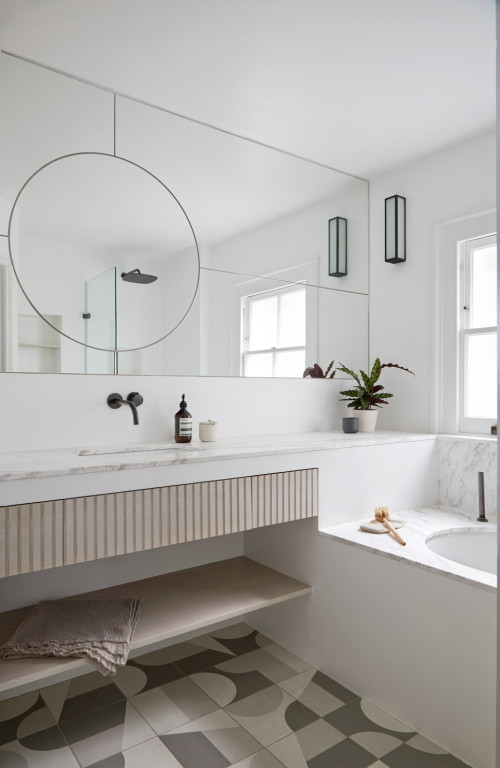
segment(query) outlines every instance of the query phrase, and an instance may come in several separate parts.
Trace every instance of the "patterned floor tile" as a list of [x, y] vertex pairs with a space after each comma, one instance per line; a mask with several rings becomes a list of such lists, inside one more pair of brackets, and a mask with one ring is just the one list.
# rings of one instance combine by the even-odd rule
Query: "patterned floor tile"
[[271, 753], [264, 749], [257, 753], [233, 765], [231, 768], [283, 768], [283, 763], [276, 759]]
[[329, 749], [344, 740], [345, 736], [322, 719], [319, 719], [299, 731], [268, 746], [268, 750], [280, 760], [286, 768], [307, 768], [308, 761]]
[[95, 672], [45, 688], [40, 691], [42, 697], [50, 711], [58, 722], [63, 722], [123, 700], [124, 696], [109, 678]]
[[388, 768], [386, 764], [386, 763], [383, 762], [378, 760], [377, 761], [369, 766], [367, 767], [370, 768]]
[[320, 671], [317, 670], [311, 681], [316, 684], [343, 702], [346, 703], [359, 699], [359, 696], [335, 681]]
[[257, 671], [253, 671], [234, 673], [224, 672], [217, 667], [191, 676], [192, 681], [198, 686], [220, 706], [226, 706], [233, 702], [237, 701], [273, 685], [271, 680]]
[[119, 753], [129, 748], [154, 737], [155, 733], [140, 715], [130, 702], [123, 700], [102, 709], [93, 711], [60, 724], [63, 734], [81, 765], [85, 767], [111, 756]]
[[309, 760], [307, 764], [309, 768], [368, 768], [373, 762], [373, 755], [358, 745], [350, 739], [344, 739], [336, 745], [323, 752]]
[[217, 640], [227, 649], [236, 655], [240, 655], [259, 648], [264, 647], [272, 643], [271, 640], [244, 623], [240, 623], [214, 632], [209, 635]]
[[272, 686], [260, 692], [232, 704], [224, 709], [265, 747], [282, 738], [291, 734], [292, 730], [286, 721], [285, 715], [288, 708], [295, 700], [278, 686]]
[[313, 681], [313, 679], [316, 674], [316, 670], [310, 669], [305, 672], [287, 679], [278, 684], [299, 701], [317, 714], [322, 717], [338, 708], [344, 706], [344, 702]]
[[216, 668], [223, 672], [232, 672], [236, 673], [253, 672], [259, 672], [274, 683], [282, 681], [295, 675], [297, 670], [286, 664], [275, 656], [268, 652], [269, 645], [264, 649], [258, 649], [217, 664]]
[[10, 720], [18, 716], [23, 714], [32, 708], [37, 702], [39, 698], [39, 693], [35, 691], [30, 693], [8, 699], [0, 702], [0, 723]]
[[233, 658], [231, 654], [211, 649], [207, 649], [196, 654], [183, 659], [176, 662], [175, 665], [183, 674], [188, 675], [203, 671], [222, 662]]
[[67, 745], [52, 748], [41, 751], [26, 747], [18, 741], [14, 741], [0, 747], [0, 768], [80, 768], [76, 759]]
[[175, 757], [184, 768], [198, 768], [202, 766], [209, 768], [223, 768], [238, 762], [251, 755], [261, 750], [261, 745], [246, 731], [225, 712], [219, 709], [215, 712], [178, 728], [173, 729], [160, 737], [163, 743]]
[[140, 657], [137, 659], [129, 660], [127, 664], [124, 668], [118, 670], [114, 680], [115, 684], [122, 692], [125, 696], [130, 697], [140, 692], [150, 690], [159, 686], [173, 681], [182, 677], [184, 673], [177, 668], [173, 663], [169, 663], [157, 665], [143, 664]]
[[276, 643], [271, 642], [265, 646], [266, 652], [274, 656], [284, 664], [291, 668], [298, 673], [311, 669], [311, 665], [302, 659], [292, 653], [282, 646], [281, 646]]
[[245, 624], [241, 623], [135, 658], [112, 679], [93, 673], [0, 703], [0, 768], [468, 768], [463, 763], [419, 734]]
[[445, 750], [440, 747], [419, 734], [414, 735], [406, 742], [408, 746], [426, 753], [435, 754], [447, 754]]
[[415, 730], [401, 722], [377, 707], [366, 699], [360, 699], [360, 705], [361, 709], [366, 716], [373, 722], [381, 727], [401, 733], [415, 734]]
[[371, 732], [362, 732], [351, 735], [351, 739], [378, 758], [382, 758], [402, 744], [401, 740], [394, 736], [383, 733]]
[[406, 726], [367, 702], [357, 699], [326, 715], [325, 720], [337, 728], [343, 733], [348, 736], [358, 733], [381, 733], [396, 737], [401, 741], [407, 741], [411, 736], [415, 735], [415, 731], [411, 730]]
[[155, 738], [128, 749], [123, 752], [113, 755], [89, 766], [88, 768], [182, 768], [180, 764], [159, 739]]
[[154, 730], [157, 734], [166, 732], [178, 726], [201, 717], [219, 708], [217, 703], [203, 692], [190, 678], [185, 677], [175, 681], [132, 697], [131, 701], [142, 716]]
[[37, 749], [37, 743], [42, 750], [48, 749], [45, 745], [52, 743], [56, 748], [65, 744], [61, 737], [54, 718], [39, 693], [35, 692], [16, 697], [1, 703], [0, 710], [0, 745], [7, 744], [20, 738], [27, 748]]
[[468, 768], [465, 763], [447, 753], [439, 754], [425, 753], [419, 749], [415, 749], [407, 744], [403, 744], [398, 748], [384, 757], [384, 763], [390, 768]]

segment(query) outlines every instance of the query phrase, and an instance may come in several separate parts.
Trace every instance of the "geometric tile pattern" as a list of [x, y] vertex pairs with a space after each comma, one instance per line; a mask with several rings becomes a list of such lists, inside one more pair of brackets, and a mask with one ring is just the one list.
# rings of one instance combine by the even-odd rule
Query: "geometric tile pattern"
[[0, 768], [466, 768], [465, 764], [411, 729], [243, 623], [132, 659], [111, 682], [96, 672], [0, 703]]

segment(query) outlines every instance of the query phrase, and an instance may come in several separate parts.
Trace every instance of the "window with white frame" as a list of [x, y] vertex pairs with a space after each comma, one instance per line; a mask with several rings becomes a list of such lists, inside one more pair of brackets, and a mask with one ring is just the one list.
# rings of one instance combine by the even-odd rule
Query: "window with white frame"
[[241, 301], [242, 318], [241, 361], [241, 375], [246, 376], [269, 377], [301, 377], [305, 368], [306, 350], [306, 288], [304, 284], [293, 284], [243, 297]]
[[496, 209], [491, 209], [436, 224], [434, 228], [435, 272], [433, 283], [435, 287], [435, 327], [433, 396], [433, 431], [440, 433], [453, 433], [490, 434], [491, 427], [496, 424], [496, 282]]
[[462, 241], [459, 245], [460, 271], [460, 297], [458, 354], [459, 427], [459, 432], [478, 433], [489, 433], [491, 427], [497, 419], [497, 235], [488, 235]]

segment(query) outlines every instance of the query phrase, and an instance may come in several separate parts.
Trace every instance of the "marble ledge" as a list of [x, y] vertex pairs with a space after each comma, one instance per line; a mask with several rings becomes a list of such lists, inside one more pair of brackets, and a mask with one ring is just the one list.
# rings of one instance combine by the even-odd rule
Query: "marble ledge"
[[[326, 528], [319, 528], [320, 534], [355, 547], [402, 562], [408, 563], [429, 571], [490, 591], [497, 591], [497, 576], [444, 558], [432, 552], [426, 544], [426, 540], [434, 533], [448, 531], [459, 528], [485, 530], [485, 524], [478, 522], [473, 518], [451, 507], [435, 506], [437, 507], [423, 507], [390, 514], [395, 519], [405, 521], [405, 525], [397, 530], [406, 542], [406, 547], [399, 544], [391, 534], [374, 534], [360, 530], [360, 520]], [[488, 525], [489, 530], [497, 528], [493, 525]]]
[[220, 438], [216, 443], [202, 443], [195, 441], [186, 445], [171, 443], [150, 443], [61, 449], [4, 453], [0, 453], [0, 481], [16, 480], [143, 468], [288, 454], [374, 446], [437, 439], [434, 434], [381, 431], [372, 433], [345, 434], [341, 432], [313, 432], [275, 435], [257, 435]]

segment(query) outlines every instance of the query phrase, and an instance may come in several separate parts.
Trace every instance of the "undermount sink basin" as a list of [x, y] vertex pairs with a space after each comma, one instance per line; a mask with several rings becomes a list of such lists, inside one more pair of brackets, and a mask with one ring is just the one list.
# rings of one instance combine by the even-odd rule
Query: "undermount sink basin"
[[163, 443], [144, 443], [115, 446], [104, 446], [84, 448], [77, 451], [77, 456], [106, 455], [137, 452], [160, 451], [168, 451], [197, 452], [204, 449], [201, 445], [195, 445], [169, 442]]
[[433, 552], [448, 560], [493, 574], [497, 574], [497, 534], [495, 526], [485, 525], [485, 528], [459, 528], [434, 534], [427, 539], [426, 544]]

